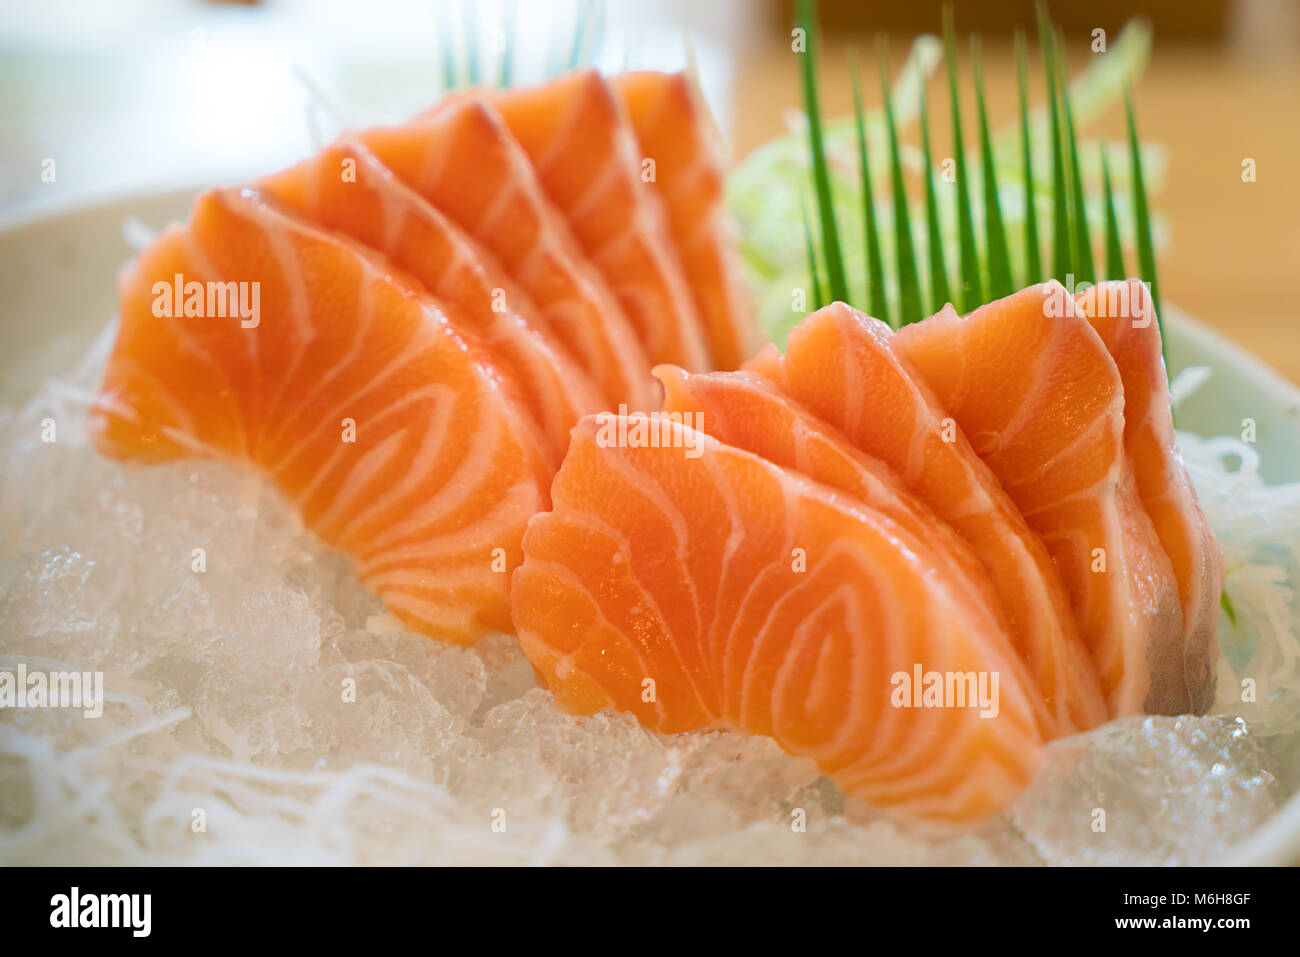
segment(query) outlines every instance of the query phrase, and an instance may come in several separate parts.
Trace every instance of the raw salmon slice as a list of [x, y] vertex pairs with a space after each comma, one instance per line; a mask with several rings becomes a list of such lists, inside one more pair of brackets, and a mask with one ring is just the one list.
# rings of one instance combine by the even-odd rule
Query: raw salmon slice
[[1212, 704], [1218, 655], [1217, 626], [1223, 579], [1223, 559], [1180, 456], [1176, 442], [1160, 334], [1151, 298], [1140, 280], [1104, 282], [1076, 295], [1076, 304], [1102, 340], [1118, 368], [1124, 391], [1124, 444], [1141, 499], [1177, 578], [1185, 631], [1185, 655], [1190, 711], [1203, 714]]
[[586, 259], [559, 212], [547, 200], [529, 160], [497, 112], [479, 98], [449, 97], [433, 110], [402, 127], [369, 129], [358, 136], [383, 164], [495, 256], [535, 305], [541, 318], [600, 389], [610, 408], [624, 402], [635, 408], [649, 408], [654, 396], [649, 362], [632, 325], [596, 269]]
[[[187, 226], [170, 226], [120, 277], [120, 329], [92, 419], [101, 451], [124, 460], [154, 462], [198, 453], [241, 460], [256, 465], [299, 510], [308, 527], [356, 560], [361, 578], [412, 628], [452, 642], [471, 642], [490, 629], [509, 629], [508, 574], [519, 561], [525, 522], [544, 503], [549, 472], [530, 437], [533, 429], [475, 343], [458, 333], [419, 285], [382, 258], [343, 238], [325, 233], [255, 191], [226, 189], [200, 195]], [[247, 327], [196, 301], [204, 315], [165, 317], [154, 312], [179, 275], [185, 283], [248, 283], [249, 302], [257, 289], [259, 321]]]
[[1066, 585], [1081, 633], [1090, 650], [1113, 716], [1136, 713], [1180, 714], [1191, 709], [1183, 656], [1184, 632], [1175, 576], [1139, 496], [1124, 448], [1124, 390], [1115, 361], [1063, 287], [1054, 281], [1030, 287], [960, 317], [951, 309], [901, 330], [893, 337], [894, 348], [916, 368], [1050, 551]]
[[743, 364], [743, 370], [752, 372], [768, 379], [773, 382], [784, 382], [784, 356], [774, 343], [767, 342], [754, 355]]
[[642, 158], [654, 161], [652, 187], [662, 199], [678, 255], [691, 288], [714, 366], [729, 370], [738, 368], [759, 346], [753, 301], [744, 280], [738, 255], [737, 229], [725, 206], [723, 166], [717, 146], [718, 136], [706, 105], [686, 73], [626, 72], [609, 79], [631, 118]]
[[771, 350], [760, 353], [754, 366], [778, 378], [788, 393], [841, 431], [861, 450], [890, 466], [904, 487], [965, 539], [987, 571], [1007, 617], [1013, 642], [1035, 676], [1061, 735], [1093, 727], [1107, 719], [1107, 712], [1097, 678], [1070, 611], [1068, 598], [1047, 550], [967, 440], [962, 428], [890, 347], [889, 327], [838, 302], [811, 314], [791, 331], [784, 361]]
[[[832, 489], [663, 417], [601, 415], [582, 419], [552, 490], [553, 509], [534, 518], [525, 537], [525, 560], [513, 579], [513, 604], [522, 645], [565, 710], [582, 714], [609, 706], [633, 712], [645, 725], [666, 733], [717, 726], [772, 736], [789, 752], [810, 757], [849, 794], [901, 815], [940, 821], [970, 821], [1006, 808], [1035, 773], [1042, 751], [1028, 675], [1003, 632], [995, 608], [979, 600], [944, 556], [884, 515]], [[998, 675], [997, 714], [982, 718], [978, 707], [912, 707], [901, 686], [918, 665], [926, 672]], [[620, 446], [612, 437], [653, 426], [661, 430], [659, 447]]]
[[578, 70], [535, 88], [494, 92], [491, 98], [529, 157], [548, 196], [565, 217], [577, 241], [605, 279], [636, 328], [652, 363], [672, 363], [698, 372], [711, 367], [707, 347], [691, 293], [671, 239], [664, 207], [656, 192], [646, 189], [641, 179], [642, 161], [627, 114], [603, 77], [596, 70]]
[[541, 430], [549, 459], [557, 469], [568, 443], [568, 433], [581, 415], [604, 408], [602, 396], [588, 377], [544, 326], [526, 318], [536, 310], [487, 250], [478, 245], [434, 207], [399, 180], [361, 143], [344, 139], [297, 166], [261, 181], [259, 186], [317, 225], [343, 233], [382, 253], [416, 279], [434, 296], [458, 329], [470, 331], [490, 353], [494, 364], [509, 380]]
[[[969, 585], [980, 601], [1002, 614], [987, 573], [969, 545], [917, 498], [908, 492], [888, 465], [861, 452], [843, 434], [798, 404], [774, 383], [749, 371], [693, 374], [674, 366], [662, 365], [653, 370], [664, 387], [663, 413], [728, 445], [743, 450], [849, 495], [851, 500], [873, 508], [931, 546], [936, 553], [948, 555], [952, 566], [962, 572], [953, 585]], [[1054, 721], [1048, 718], [1041, 723], [1044, 736], [1057, 733]]]

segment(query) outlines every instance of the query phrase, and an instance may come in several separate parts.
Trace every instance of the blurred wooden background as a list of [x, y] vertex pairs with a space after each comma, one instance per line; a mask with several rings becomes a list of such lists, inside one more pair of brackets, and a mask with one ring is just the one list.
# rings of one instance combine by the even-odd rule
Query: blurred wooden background
[[[0, 214], [21, 204], [69, 205], [127, 192], [212, 182], [235, 182], [296, 161], [310, 150], [303, 85], [290, 68], [305, 70], [357, 125], [398, 120], [428, 106], [440, 87], [438, 31], [447, 5], [473, 6], [485, 31], [500, 0], [270, 0], [255, 4], [168, 0], [45, 0], [38, 4], [12, 3], [0, 21]], [[1049, 0], [1052, 16], [1065, 28], [1072, 70], [1085, 66], [1091, 30], [1101, 26], [1113, 40], [1129, 17], [1139, 13], [1154, 25], [1154, 56], [1135, 90], [1142, 136], [1165, 146], [1169, 168], [1152, 202], [1170, 229], [1158, 263], [1163, 296], [1218, 328], [1300, 383], [1300, 313], [1291, 294], [1300, 261], [1300, 0]], [[800, 104], [796, 57], [791, 52], [792, 0], [609, 0], [610, 67], [615, 70], [632, 47], [638, 67], [681, 68], [682, 32], [689, 29], [703, 81], [714, 81], [713, 94], [738, 159], [784, 129], [784, 113]], [[889, 33], [895, 69], [915, 34], [939, 31], [941, 0], [820, 0], [825, 42], [820, 90], [827, 113], [845, 115], [850, 107], [846, 51], [855, 47], [871, 56], [877, 30]], [[1001, 127], [1017, 116], [1010, 30], [1019, 25], [1035, 36], [1033, 0], [955, 0], [965, 70], [969, 68], [965, 33], [981, 32], [992, 123]], [[534, 17], [522, 44], [540, 53], [550, 45], [545, 24], [567, 36], [578, 0], [530, 0], [512, 7]], [[931, 90], [936, 152], [947, 156], [946, 93]], [[1123, 109], [1113, 108], [1083, 135], [1123, 136]], [[1241, 182], [1242, 158], [1257, 160], [1257, 183]], [[43, 180], [44, 157], [58, 158], [58, 183]], [[966, 89], [967, 130], [973, 126], [973, 105]], [[1030, 79], [1041, 100], [1041, 73]]]
[[[1169, 225], [1169, 241], [1157, 262], [1163, 296], [1221, 331], [1300, 384], [1300, 310], [1293, 290], [1300, 271], [1300, 3], [1295, 0], [1095, 0], [1086, 4], [1051, 3], [1053, 16], [1065, 28], [1072, 72], [1084, 67], [1092, 28], [1103, 27], [1112, 40], [1133, 11], [1143, 13], [1154, 26], [1153, 57], [1134, 91], [1141, 136], [1167, 148], [1168, 165], [1162, 189], [1150, 199]], [[853, 47], [871, 54], [877, 29], [891, 34], [891, 61], [897, 70], [914, 34], [940, 31], [940, 0], [912, 0], [905, 4], [875, 0], [822, 0], [821, 17], [825, 37], [821, 78], [822, 107], [832, 116], [851, 110], [846, 52]], [[785, 110], [800, 106], [797, 64], [790, 51], [791, 3], [778, 0], [761, 6], [767, 25], [740, 56], [735, 86], [733, 143], [738, 159], [783, 129]], [[988, 3], [966, 1], [956, 4], [958, 34], [982, 33], [991, 122], [995, 128], [1016, 119], [1016, 85], [1010, 38], [1014, 25], [1035, 36], [1032, 0], [1000, 0]], [[929, 96], [935, 114], [936, 152], [946, 148], [946, 96], [938, 76]], [[1124, 135], [1122, 106], [1082, 133], [1120, 138]], [[1241, 176], [1243, 157], [1257, 160], [1257, 182], [1243, 183]], [[968, 137], [974, 105], [966, 99]], [[1033, 90], [1041, 91], [1041, 79], [1033, 76]]]

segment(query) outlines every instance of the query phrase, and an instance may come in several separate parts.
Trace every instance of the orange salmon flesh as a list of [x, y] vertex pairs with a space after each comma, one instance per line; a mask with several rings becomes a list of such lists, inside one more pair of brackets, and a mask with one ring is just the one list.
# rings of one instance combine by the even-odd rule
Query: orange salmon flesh
[[405, 124], [351, 132], [300, 164], [242, 187], [211, 189], [120, 273], [118, 331], [90, 422], [101, 453], [141, 467], [201, 455], [243, 464], [273, 484], [322, 540], [341, 551], [407, 629], [462, 645], [495, 631], [513, 632], [560, 708], [579, 715], [613, 707], [665, 735], [712, 728], [769, 736], [788, 752], [811, 760], [848, 795], [900, 818], [964, 826], [1009, 809], [1040, 768], [1046, 743], [1126, 714], [1204, 712], [1213, 700], [1223, 561], [1176, 447], [1158, 320], [1140, 281], [1104, 283], [1075, 297], [1048, 281], [960, 316], [951, 308], [897, 331], [839, 301], [810, 314], [792, 330], [785, 353], [762, 341], [725, 198], [723, 154], [704, 99], [686, 74], [578, 70], [531, 89], [457, 91]]

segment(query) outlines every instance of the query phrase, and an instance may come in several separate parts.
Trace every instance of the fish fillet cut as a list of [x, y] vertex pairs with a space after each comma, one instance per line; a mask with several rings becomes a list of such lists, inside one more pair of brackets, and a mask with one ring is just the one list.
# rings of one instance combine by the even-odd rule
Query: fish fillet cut
[[[811, 758], [847, 792], [902, 816], [965, 823], [1006, 808], [1034, 775], [1043, 753], [1028, 672], [1007, 639], [994, 608], [958, 586], [949, 559], [887, 517], [825, 486], [665, 418], [659, 425], [669, 440], [658, 447], [613, 446], [601, 438], [615, 423], [593, 416], [582, 419], [552, 490], [553, 508], [532, 520], [525, 538], [526, 558], [514, 577], [513, 602], [521, 643], [564, 709], [580, 714], [611, 706], [632, 712], [647, 726], [665, 732], [717, 726], [774, 737], [786, 751]], [[938, 673], [998, 673], [998, 713], [983, 718], [978, 707], [923, 707], [899, 696], [899, 676], [911, 676], [917, 666]]]
[[536, 317], [536, 309], [486, 249], [477, 244], [445, 216], [399, 180], [361, 142], [345, 139], [290, 169], [260, 181], [259, 186], [317, 225], [345, 234], [388, 257], [422, 284], [462, 331], [471, 331], [490, 353], [496, 366], [508, 379], [543, 434], [549, 460], [557, 468], [568, 443], [568, 432], [582, 415], [604, 408], [603, 400], [592, 381]]
[[1149, 292], [1138, 279], [1104, 282], [1076, 295], [1076, 302], [1115, 360], [1124, 387], [1124, 443], [1141, 499], [1177, 577], [1185, 630], [1185, 657], [1190, 711], [1205, 714], [1213, 700], [1218, 657], [1217, 628], [1224, 572], [1223, 559], [1180, 456], [1176, 442], [1159, 327]]
[[891, 340], [899, 355], [909, 361], [957, 423], [1050, 552], [1069, 593], [1080, 631], [1091, 653], [1113, 716], [1138, 713], [1181, 714], [1191, 709], [1184, 664], [1184, 631], [1174, 571], [1144, 508], [1124, 446], [1124, 388], [1114, 359], [1064, 288], [1054, 281], [1033, 286], [960, 317], [950, 309], [900, 330]]
[[784, 360], [766, 352], [759, 360], [793, 397], [845, 434], [857, 448], [890, 466], [905, 488], [966, 540], [986, 569], [1006, 613], [1015, 647], [1029, 664], [1056, 719], [1059, 735], [1092, 728], [1106, 719], [1107, 713], [1096, 675], [1070, 610], [1067, 593], [1044, 545], [963, 434], [964, 428], [892, 349], [889, 327], [838, 302], [811, 314], [791, 331]]
[[491, 99], [530, 158], [549, 198], [563, 214], [583, 250], [604, 277], [636, 329], [652, 363], [668, 362], [699, 372], [711, 367], [704, 334], [688, 284], [674, 246], [662, 200], [641, 181], [642, 161], [629, 118], [605, 79], [595, 69], [573, 71], [541, 87], [494, 92]]
[[[510, 630], [508, 587], [528, 518], [546, 504], [549, 475], [530, 420], [509, 394], [479, 345], [458, 331], [418, 283], [376, 254], [310, 224], [266, 196], [249, 189], [221, 189], [200, 195], [187, 225], [170, 226], [120, 277], [120, 328], [91, 421], [100, 451], [131, 462], [160, 462], [196, 454], [232, 459], [258, 466], [324, 541], [352, 556], [360, 576], [409, 627], [449, 641], [468, 643], [490, 630]], [[257, 325], [244, 327], [238, 317], [158, 315], [159, 301], [178, 276], [186, 283], [256, 283], [261, 307]]]
[[675, 245], [703, 326], [714, 368], [734, 370], [755, 352], [760, 343], [753, 300], [743, 276], [738, 250], [737, 229], [725, 206], [725, 181], [716, 128], [701, 95], [687, 74], [640, 71], [619, 74], [609, 79], [630, 117], [643, 160], [653, 161], [651, 186], [662, 199]]
[[599, 387], [610, 409], [627, 402], [631, 408], [650, 409], [654, 394], [646, 352], [627, 316], [597, 269], [587, 259], [562, 217], [546, 196], [529, 159], [497, 111], [480, 97], [452, 96], [407, 125], [369, 129], [357, 135], [390, 170], [492, 253], [537, 307], [542, 320]]

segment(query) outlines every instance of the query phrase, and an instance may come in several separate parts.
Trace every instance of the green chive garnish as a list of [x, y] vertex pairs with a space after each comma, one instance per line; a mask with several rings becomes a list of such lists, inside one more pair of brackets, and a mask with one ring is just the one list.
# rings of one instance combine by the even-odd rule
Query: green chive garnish
[[898, 327], [923, 319], [917, 264], [911, 233], [909, 210], [891, 94], [887, 47], [883, 35], [878, 41], [878, 54], [882, 95], [889, 138], [891, 178], [899, 291]]
[[1024, 229], [1025, 253], [1025, 269], [1024, 286], [1037, 282], [1043, 278], [1036, 218], [1036, 197], [1033, 175], [1032, 152], [1029, 126], [1028, 85], [1025, 36], [1022, 30], [1015, 33], [1015, 53], [1017, 64], [1020, 116], [1020, 127], [1025, 213]]
[[1068, 214], [1065, 164], [1062, 146], [1062, 133], [1056, 87], [1056, 75], [1053, 32], [1041, 1], [1037, 5], [1040, 38], [1044, 59], [1049, 115], [1049, 133], [1051, 140], [1053, 199], [1053, 256], [1052, 277], [1064, 283], [1071, 269], [1070, 228]]
[[990, 300], [1011, 295], [1015, 291], [1011, 274], [1008, 246], [1001, 210], [995, 170], [995, 164], [985, 102], [979, 39], [976, 35], [972, 40], [972, 61], [981, 147], [981, 163], [985, 212], [986, 240]]
[[957, 209], [959, 225], [959, 241], [961, 284], [961, 302], [959, 308], [964, 312], [971, 311], [983, 303], [979, 258], [976, 248], [962, 127], [958, 90], [955, 24], [952, 5], [945, 5], [943, 9], [943, 27], [952, 124], [952, 144], [955, 156], [957, 183]]
[[818, 209], [827, 275], [828, 292], [832, 300], [849, 300], [848, 292], [831, 192], [831, 182], [824, 149], [824, 139], [816, 86], [816, 27], [812, 0], [799, 0], [799, 18], [805, 30], [806, 51], [802, 56], [803, 93], [809, 128], [809, 141], [812, 169]]
[[1124, 261], [1116, 214], [1106, 146], [1104, 142], [1100, 145], [1100, 151], [1105, 209], [1106, 261], [1106, 278], [1116, 280], [1125, 278]]
[[923, 84], [920, 91], [920, 118], [922, 133], [923, 173], [925, 188], [927, 227], [927, 239], [931, 293], [930, 310], [935, 313], [951, 300], [943, 250], [943, 239], [941, 235], [931, 149], [926, 90]]
[[866, 265], [865, 282], [870, 313], [882, 321], [890, 323], [884, 276], [883, 261], [874, 204], [874, 198], [865, 128], [865, 117], [862, 99], [858, 60], [855, 55], [850, 61], [850, 69], [855, 118], [863, 211]]

